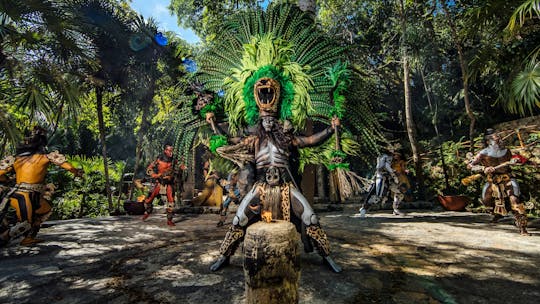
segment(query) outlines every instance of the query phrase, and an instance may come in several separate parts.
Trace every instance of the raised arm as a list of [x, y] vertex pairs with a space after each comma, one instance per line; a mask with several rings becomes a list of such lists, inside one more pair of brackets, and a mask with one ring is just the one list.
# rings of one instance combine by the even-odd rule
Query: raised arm
[[340, 120], [337, 118], [332, 118], [332, 126], [329, 127], [322, 131], [317, 133], [310, 136], [295, 136], [293, 140], [293, 145], [299, 147], [303, 147], [316, 145], [329, 138], [334, 131], [340, 124]]
[[76, 176], [82, 176], [84, 172], [80, 169], [75, 168], [72, 164], [69, 163], [64, 155], [59, 153], [57, 150], [46, 155], [50, 162], [68, 171], [69, 171]]

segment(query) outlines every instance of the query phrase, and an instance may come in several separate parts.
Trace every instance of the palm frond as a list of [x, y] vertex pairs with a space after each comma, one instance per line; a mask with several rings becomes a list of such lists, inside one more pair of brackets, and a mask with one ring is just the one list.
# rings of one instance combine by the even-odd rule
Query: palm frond
[[535, 107], [540, 108], [540, 62], [532, 62], [527, 65], [523, 71], [518, 74], [512, 83], [512, 96], [506, 106], [511, 113], [517, 113], [524, 115], [528, 112], [532, 114]]
[[517, 8], [512, 15], [506, 28], [508, 30], [511, 32], [514, 32], [525, 24], [526, 20], [535, 18], [540, 18], [540, 0], [527, 0]]

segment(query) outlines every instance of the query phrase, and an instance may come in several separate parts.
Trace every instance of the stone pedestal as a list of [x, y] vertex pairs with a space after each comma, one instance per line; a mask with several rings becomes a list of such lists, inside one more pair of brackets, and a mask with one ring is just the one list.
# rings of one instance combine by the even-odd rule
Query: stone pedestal
[[278, 220], [270, 223], [260, 222], [254, 224], [247, 228], [246, 235], [244, 241], [244, 266], [246, 299], [246, 303], [250, 304], [255, 303], [261, 303], [268, 304], [277, 303], [281, 304], [298, 303], [298, 287], [300, 275], [300, 270], [298, 250], [299, 239], [297, 231], [292, 223]]

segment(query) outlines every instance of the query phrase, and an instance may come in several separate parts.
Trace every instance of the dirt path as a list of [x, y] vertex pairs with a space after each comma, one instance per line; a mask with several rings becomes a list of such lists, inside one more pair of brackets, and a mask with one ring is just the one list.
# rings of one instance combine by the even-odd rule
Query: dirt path
[[[316, 254], [301, 254], [302, 272], [300, 286], [300, 303], [536, 303], [540, 300], [540, 232], [532, 227], [532, 237], [520, 237], [509, 219], [495, 225], [489, 224], [489, 216], [481, 214], [446, 212], [410, 212], [407, 216], [396, 217], [382, 211], [363, 219], [355, 217], [352, 211], [320, 213], [321, 221], [330, 238], [334, 259], [346, 270], [340, 274], [331, 273]], [[231, 266], [212, 274], [207, 267], [218, 254], [217, 250], [227, 228], [215, 228], [218, 215], [210, 214], [177, 216], [177, 227], [167, 228], [163, 214], [158, 214], [143, 224], [138, 217], [116, 217], [50, 222], [40, 235], [48, 241], [32, 247], [11, 246], [0, 250], [0, 303], [243, 303], [244, 286], [241, 253], [237, 253], [231, 260]]]

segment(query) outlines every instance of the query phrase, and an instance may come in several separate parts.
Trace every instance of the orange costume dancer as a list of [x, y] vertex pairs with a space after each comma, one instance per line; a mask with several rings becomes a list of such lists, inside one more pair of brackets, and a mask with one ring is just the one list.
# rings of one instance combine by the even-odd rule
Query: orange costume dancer
[[174, 179], [174, 169], [176, 161], [173, 161], [173, 147], [169, 145], [166, 145], [162, 155], [149, 165], [146, 172], [154, 181], [154, 186], [144, 201], [145, 208], [145, 212], [142, 219], [143, 221], [147, 219], [152, 212], [153, 207], [152, 203], [155, 197], [159, 194], [162, 200], [167, 202], [167, 206], [166, 210], [167, 214], [167, 225], [172, 226], [176, 226], [173, 221], [174, 195], [173, 191]]
[[82, 176], [82, 170], [77, 169], [66, 161], [66, 157], [56, 151], [51, 153], [45, 153], [45, 148], [47, 141], [46, 134], [46, 130], [40, 127], [35, 127], [30, 135], [17, 148], [17, 156], [9, 156], [0, 162], [0, 177], [12, 171], [15, 172], [16, 180], [16, 184], [0, 204], [0, 213], [7, 209], [7, 201], [15, 209], [18, 221], [16, 225], [10, 228], [3, 226], [0, 236], [0, 243], [6, 243], [12, 239], [24, 234], [25, 238], [21, 241], [21, 245], [29, 245], [40, 241], [36, 237], [42, 223], [49, 217], [52, 212], [52, 208], [50, 202], [52, 194], [54, 190], [54, 185], [50, 184], [45, 185], [45, 178], [49, 164], [52, 163], [65, 169], [77, 176]]

